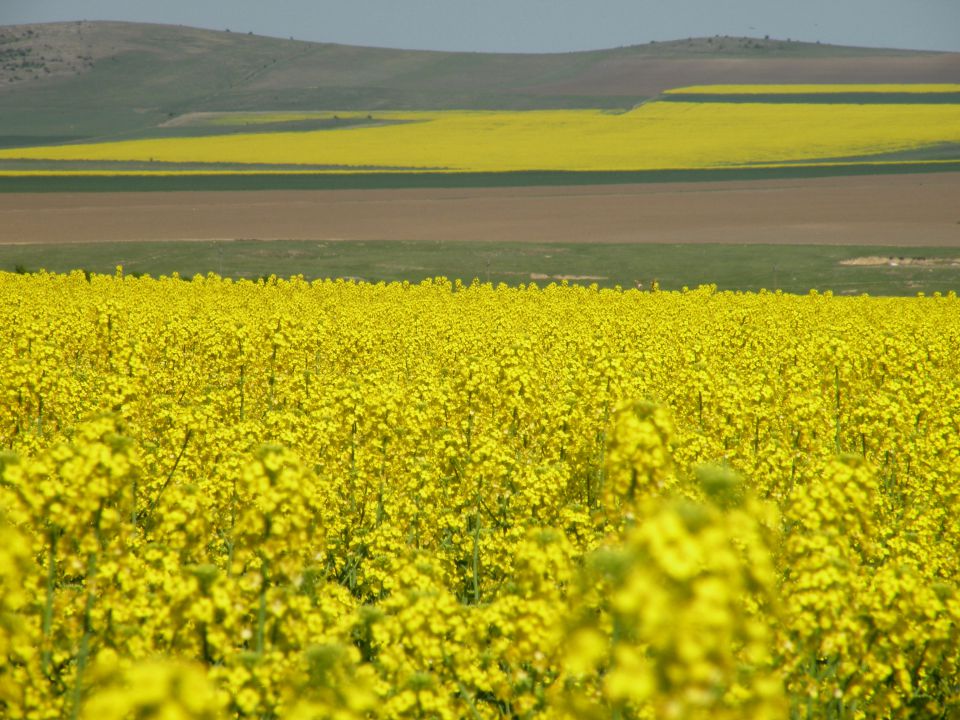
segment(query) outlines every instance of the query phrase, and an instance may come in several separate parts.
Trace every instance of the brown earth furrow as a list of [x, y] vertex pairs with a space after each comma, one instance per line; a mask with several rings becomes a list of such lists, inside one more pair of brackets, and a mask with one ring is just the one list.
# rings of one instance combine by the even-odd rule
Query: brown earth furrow
[[790, 180], [557, 187], [310, 191], [0, 194], [0, 244], [159, 240], [292, 239], [651, 243], [822, 244], [960, 247], [960, 172], [923, 175], [875, 176]]

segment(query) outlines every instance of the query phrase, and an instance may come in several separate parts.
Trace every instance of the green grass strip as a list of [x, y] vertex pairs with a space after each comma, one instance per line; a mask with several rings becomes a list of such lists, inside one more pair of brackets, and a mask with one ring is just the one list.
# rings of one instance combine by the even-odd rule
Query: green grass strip
[[225, 277], [256, 279], [273, 274], [281, 278], [301, 274], [307, 278], [351, 278], [370, 282], [411, 281], [436, 277], [516, 285], [534, 282], [541, 286], [557, 282], [649, 289], [655, 279], [664, 290], [715, 283], [722, 290], [758, 291], [762, 288], [802, 294], [814, 289], [842, 294], [900, 295], [960, 291], [960, 248], [914, 248], [816, 245], [535, 243], [416, 241], [282, 241], [236, 240], [17, 245], [0, 245], [0, 270], [26, 272], [41, 270], [67, 272], [76, 269], [111, 275], [119, 263], [127, 274], [171, 275], [174, 271], [187, 278], [212, 272]]

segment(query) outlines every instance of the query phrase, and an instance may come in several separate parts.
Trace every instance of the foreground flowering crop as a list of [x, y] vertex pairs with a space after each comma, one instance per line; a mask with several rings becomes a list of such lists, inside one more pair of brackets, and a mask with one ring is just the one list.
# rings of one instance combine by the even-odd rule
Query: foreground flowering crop
[[960, 710], [960, 554], [960, 304], [955, 297], [887, 299], [716, 293], [709, 288], [679, 293], [425, 283], [417, 286], [294, 281], [245, 282], [72, 275], [0, 276], [0, 597], [0, 716], [12, 718], [765, 718], [954, 717]]

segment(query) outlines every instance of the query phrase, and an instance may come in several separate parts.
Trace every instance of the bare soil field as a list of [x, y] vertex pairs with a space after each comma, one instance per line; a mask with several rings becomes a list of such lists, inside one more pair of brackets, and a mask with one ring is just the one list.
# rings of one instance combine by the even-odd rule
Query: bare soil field
[[940, 257], [933, 258], [921, 257], [906, 257], [890, 255], [888, 256], [861, 256], [840, 261], [839, 265], [858, 267], [898, 267], [902, 266], [926, 268], [945, 267], [960, 267], [960, 258]]
[[919, 175], [868, 176], [781, 180], [510, 188], [290, 191], [0, 194], [0, 244], [182, 240], [376, 240], [494, 242], [804, 244], [863, 245], [902, 247], [960, 247], [960, 172]]

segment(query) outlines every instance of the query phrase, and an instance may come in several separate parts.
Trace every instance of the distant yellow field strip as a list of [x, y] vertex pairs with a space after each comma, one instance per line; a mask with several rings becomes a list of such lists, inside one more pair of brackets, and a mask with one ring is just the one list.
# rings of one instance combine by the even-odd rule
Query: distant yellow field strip
[[314, 175], [320, 173], [356, 173], [373, 172], [387, 174], [399, 174], [411, 171], [405, 170], [355, 170], [333, 169], [277, 169], [255, 166], [251, 166], [252, 169], [229, 170], [213, 169], [154, 170], [144, 169], [28, 169], [0, 169], [0, 177], [40, 177], [63, 176], [117, 176], [132, 177], [155, 176], [226, 176], [249, 175]]
[[169, 138], [0, 150], [0, 159], [143, 162], [318, 165], [359, 170], [377, 168], [487, 172], [535, 170], [602, 171], [765, 165], [860, 157], [907, 150], [945, 143], [960, 143], [960, 105], [940, 104], [855, 105], [651, 102], [627, 113], [613, 114], [596, 110], [528, 111], [457, 111], [377, 113], [378, 118], [419, 121], [303, 132], [247, 133], [189, 138]]
[[807, 94], [830, 93], [838, 94], [845, 93], [960, 93], [960, 84], [941, 83], [937, 84], [878, 84], [758, 84], [700, 85], [669, 89], [663, 94]]
[[[252, 169], [230, 170], [203, 169], [165, 170], [126, 169], [111, 170], [99, 169], [90, 170], [76, 169], [0, 169], [0, 177], [117, 177], [252, 176], [277, 175], [306, 176], [328, 174], [384, 174], [401, 175], [409, 173], [427, 173], [423, 170], [415, 171], [401, 169], [375, 170], [349, 169], [270, 169], [251, 165]], [[956, 165], [956, 160], [845, 160], [841, 161], [822, 161], [767, 163], [762, 164], [752, 163], [726, 165], [712, 169], [725, 170], [738, 170], [764, 168], [818, 168], [864, 166], [907, 166], [920, 164], [925, 167], [940, 165]], [[436, 172], [454, 174], [473, 171], [451, 170], [441, 170]], [[666, 169], [711, 169], [707, 168], [661, 168]], [[646, 171], [656, 172], [657, 168]]]
[[291, 122], [332, 118], [334, 114], [327, 112], [303, 112], [299, 113], [283, 112], [245, 112], [243, 113], [225, 113], [206, 118], [201, 124], [212, 126], [227, 126], [267, 124], [281, 122]]

